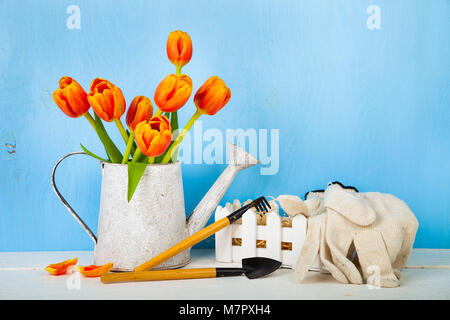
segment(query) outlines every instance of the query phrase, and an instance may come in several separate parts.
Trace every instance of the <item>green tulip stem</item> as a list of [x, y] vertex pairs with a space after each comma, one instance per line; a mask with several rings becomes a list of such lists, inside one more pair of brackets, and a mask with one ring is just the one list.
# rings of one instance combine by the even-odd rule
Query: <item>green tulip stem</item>
[[138, 148], [140, 147], [138, 147], [135, 152], [133, 156], [132, 161], [134, 163], [138, 162], [138, 161], [143, 155], [140, 149]]
[[150, 164], [154, 164], [155, 162], [155, 157], [148, 157], [148, 163]]
[[181, 70], [182, 66], [177, 66], [177, 72], [176, 70], [175, 74], [181, 74]]
[[114, 121], [119, 130], [120, 134], [121, 134], [124, 141], [127, 146], [128, 142], [128, 135], [120, 120], [115, 118]]
[[83, 114], [88, 121], [94, 129], [96, 131], [97, 131], [96, 128], [95, 121], [92, 117], [89, 112], [87, 112]]
[[131, 150], [132, 149], [135, 135], [134, 130], [130, 129], [130, 136], [129, 136], [126, 148], [123, 159], [122, 160], [122, 164], [124, 164], [128, 161]]
[[160, 109], [158, 109], [153, 116], [154, 117], [162, 115], [162, 110]]
[[161, 162], [162, 163], [168, 163], [172, 156], [172, 154], [176, 149], [192, 126], [195, 122], [201, 115], [201, 113], [197, 110], [174, 141], [166, 153], [164, 157]]

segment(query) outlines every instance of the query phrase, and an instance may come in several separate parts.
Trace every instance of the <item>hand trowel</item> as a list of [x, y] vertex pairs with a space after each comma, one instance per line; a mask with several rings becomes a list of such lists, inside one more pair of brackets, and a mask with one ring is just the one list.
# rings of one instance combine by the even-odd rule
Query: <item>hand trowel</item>
[[182, 269], [163, 270], [151, 271], [124, 272], [120, 273], [110, 273], [102, 275], [101, 278], [102, 283], [132, 282], [137, 281], [171, 280], [208, 278], [238, 276], [244, 274], [247, 278], [252, 279], [263, 277], [275, 271], [281, 266], [281, 262], [276, 260], [264, 257], [252, 257], [242, 259], [242, 268], [233, 268], [229, 267], [221, 268], [204, 268]]

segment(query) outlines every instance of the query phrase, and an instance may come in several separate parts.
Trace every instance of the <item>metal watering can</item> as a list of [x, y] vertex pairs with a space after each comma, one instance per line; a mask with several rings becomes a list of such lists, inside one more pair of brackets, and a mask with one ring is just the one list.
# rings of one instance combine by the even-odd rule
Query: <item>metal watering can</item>
[[[230, 185], [239, 171], [260, 162], [242, 149], [232, 144], [228, 144], [228, 165], [191, 214], [186, 221], [181, 166], [180, 162], [165, 164], [148, 164], [130, 203], [127, 199], [128, 170], [126, 165], [101, 162], [102, 175], [101, 194], [97, 237], [63, 197], [56, 186], [55, 181], [55, 173], [58, 166], [63, 160], [73, 155], [87, 154], [83, 152], [75, 152], [67, 154], [58, 161], [52, 171], [51, 178], [52, 186], [56, 194], [72, 215], [94, 242], [94, 264], [102, 265], [110, 262], [114, 263], [113, 271], [131, 271], [137, 266], [166, 250], [204, 227]], [[168, 269], [182, 267], [190, 262], [190, 250], [186, 250], [162, 263], [154, 269]]]

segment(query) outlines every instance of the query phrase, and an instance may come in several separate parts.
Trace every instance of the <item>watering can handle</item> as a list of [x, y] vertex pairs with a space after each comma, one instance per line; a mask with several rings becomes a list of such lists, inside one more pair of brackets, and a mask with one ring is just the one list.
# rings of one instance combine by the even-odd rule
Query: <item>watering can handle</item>
[[68, 154], [64, 156], [60, 159], [58, 161], [53, 168], [51, 175], [51, 183], [54, 191], [58, 197], [70, 213], [74, 218], [87, 233], [94, 243], [94, 246], [97, 242], [97, 238], [91, 230], [69, 204], [66, 200], [61, 194], [56, 186], [55, 181], [55, 172], [57, 168], [62, 161], [70, 156], [80, 154], [88, 155], [85, 152], [81, 151], [76, 151], [78, 152], [73, 152]]

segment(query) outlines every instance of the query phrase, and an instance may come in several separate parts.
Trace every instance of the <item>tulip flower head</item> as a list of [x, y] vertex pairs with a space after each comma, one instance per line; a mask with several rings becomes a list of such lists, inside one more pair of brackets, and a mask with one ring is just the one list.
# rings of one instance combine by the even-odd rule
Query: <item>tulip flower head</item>
[[89, 110], [90, 106], [87, 97], [87, 95], [83, 88], [73, 79], [70, 77], [66, 76], [59, 79], [59, 88], [53, 92], [53, 98], [55, 102], [58, 106], [66, 115], [70, 117], [77, 118], [83, 115]]
[[89, 94], [88, 95], [88, 100], [97, 115], [102, 119], [107, 122], [111, 122], [115, 119], [119, 119], [125, 111], [126, 106], [125, 99], [120, 88], [119, 88], [107, 80], [97, 78], [92, 81]]
[[221, 79], [216, 76], [212, 76], [199, 88], [194, 97], [194, 102], [196, 106], [198, 111], [203, 114], [211, 115], [215, 114], [227, 104], [231, 97], [231, 91]]
[[192, 56], [192, 42], [190, 36], [186, 32], [180, 31], [174, 31], [169, 34], [167, 45], [167, 54], [170, 61], [178, 68], [180, 68], [185, 65], [189, 62]]
[[137, 124], [135, 128], [135, 140], [138, 146], [142, 153], [149, 157], [153, 157], [158, 156], [164, 153], [168, 147], [172, 139], [172, 135], [170, 123], [166, 116], [156, 116], [147, 121], [143, 121]]
[[161, 111], [166, 112], [173, 112], [178, 110], [185, 105], [189, 98], [192, 92], [193, 87], [191, 78], [188, 76], [183, 74], [177, 75], [171, 74], [162, 80], [159, 84], [155, 92], [154, 99], [155, 103]]
[[130, 130], [135, 130], [136, 125], [140, 122], [148, 120], [152, 117], [153, 113], [153, 106], [149, 98], [142, 96], [136, 96], [131, 103], [127, 112], [126, 119], [126, 123]]

